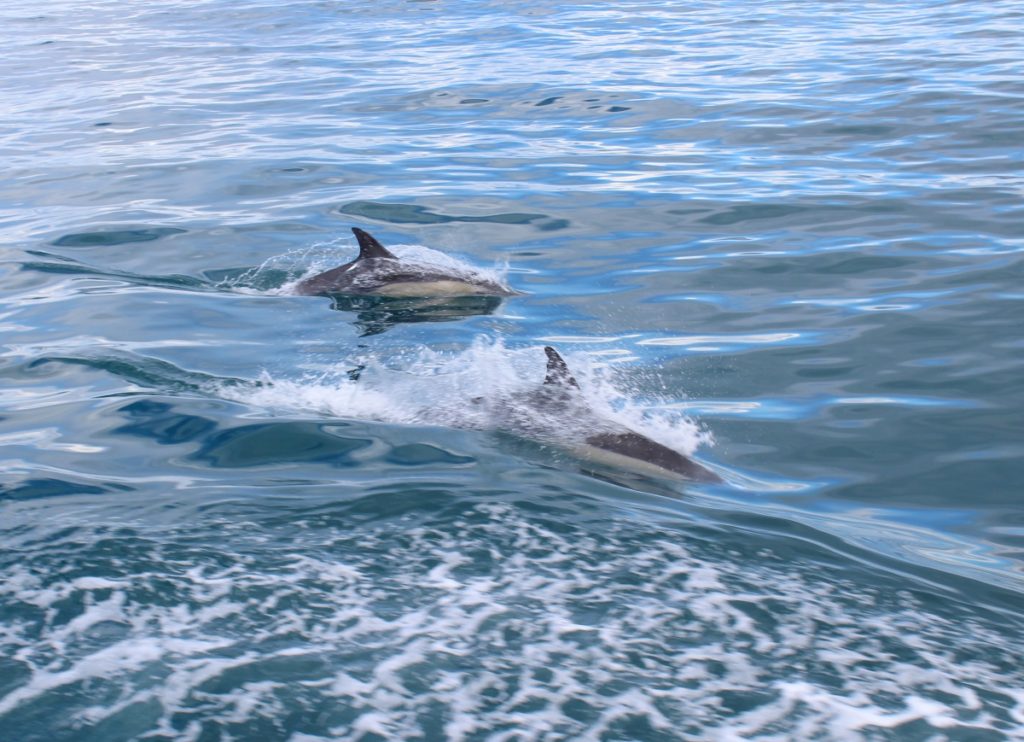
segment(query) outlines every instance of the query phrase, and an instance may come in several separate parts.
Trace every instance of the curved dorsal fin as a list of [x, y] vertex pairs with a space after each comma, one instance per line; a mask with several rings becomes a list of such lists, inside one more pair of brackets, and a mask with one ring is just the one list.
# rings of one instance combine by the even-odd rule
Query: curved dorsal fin
[[352, 230], [356, 237], [360, 248], [358, 259], [377, 258], [383, 258], [398, 259], [391, 253], [385, 248], [371, 235], [365, 231], [354, 226]]
[[549, 385], [567, 385], [579, 389], [579, 385], [570, 372], [564, 360], [553, 347], [547, 345], [544, 349], [547, 357], [547, 361], [546, 374], [544, 384]]

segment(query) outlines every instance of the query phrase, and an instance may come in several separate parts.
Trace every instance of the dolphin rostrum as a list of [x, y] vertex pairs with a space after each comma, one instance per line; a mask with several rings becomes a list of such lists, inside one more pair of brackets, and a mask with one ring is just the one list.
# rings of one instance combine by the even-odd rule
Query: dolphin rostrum
[[723, 481], [716, 473], [676, 451], [625, 426], [600, 417], [591, 410], [582, 397], [579, 385], [563, 359], [554, 348], [548, 346], [544, 348], [547, 358], [546, 376], [542, 387], [534, 396], [533, 403], [548, 413], [569, 417], [577, 424], [586, 426], [586, 432], [570, 446], [571, 453], [579, 458], [614, 468], [665, 479], [679, 479], [715, 483]]
[[368, 233], [358, 228], [352, 228], [359, 245], [359, 255], [353, 261], [303, 280], [295, 288], [296, 293], [306, 295], [359, 295], [393, 297], [423, 297], [510, 296], [517, 293], [496, 281], [468, 270], [461, 271], [402, 260], [390, 252]]

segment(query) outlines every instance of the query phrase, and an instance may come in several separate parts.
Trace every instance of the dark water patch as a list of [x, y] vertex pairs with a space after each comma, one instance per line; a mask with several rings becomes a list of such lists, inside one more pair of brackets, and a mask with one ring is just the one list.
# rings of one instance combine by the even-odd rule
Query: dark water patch
[[154, 358], [128, 353], [108, 351], [91, 355], [69, 356], [44, 356], [35, 359], [28, 364], [29, 369], [44, 367], [48, 364], [60, 364], [77, 365], [112, 374], [131, 383], [156, 390], [179, 393], [186, 392], [197, 393], [210, 391], [222, 385], [249, 385], [260, 386], [261, 382], [229, 377], [224, 377], [183, 369], [169, 362]]
[[548, 219], [547, 215], [534, 213], [500, 213], [488, 215], [447, 215], [434, 212], [425, 207], [412, 204], [373, 202], [368, 201], [356, 201], [337, 207], [338, 213], [390, 223], [403, 224], [439, 224], [455, 222], [477, 222], [516, 225], [525, 225], [538, 221]]
[[283, 166], [268, 168], [265, 172], [274, 173], [278, 173], [288, 175], [304, 174], [308, 173], [315, 172], [319, 169], [319, 165], [296, 165], [292, 166]]
[[162, 445], [174, 445], [204, 438], [217, 427], [215, 421], [195, 415], [185, 414], [176, 412], [170, 403], [146, 399], [132, 402], [119, 408], [118, 412], [129, 418], [132, 422], [113, 429], [111, 433], [120, 435], [149, 437]]
[[455, 454], [435, 446], [420, 443], [403, 445], [394, 447], [388, 454], [386, 458], [387, 462], [407, 466], [415, 466], [433, 464], [471, 464], [475, 462], [474, 458]]
[[56, 246], [73, 247], [84, 247], [111, 246], [123, 244], [154, 241], [167, 236], [184, 233], [188, 230], [165, 227], [154, 227], [128, 230], [75, 233], [64, 235], [55, 240], [52, 244]]
[[107, 493], [113, 491], [128, 491], [132, 489], [122, 484], [98, 486], [94, 484], [86, 484], [53, 477], [30, 478], [15, 485], [0, 485], [0, 499], [19, 500], [30, 500], [80, 494], [85, 495]]
[[0, 657], [0, 697], [2, 697], [28, 681], [31, 675], [31, 671], [25, 663], [15, 659], [6, 657]]
[[177, 289], [196, 289], [200, 290], [213, 288], [208, 282], [186, 275], [143, 275], [115, 269], [94, 267], [66, 257], [49, 255], [38, 251], [32, 251], [37, 256], [49, 258], [45, 261], [27, 261], [20, 264], [21, 270], [61, 275], [78, 275], [126, 282], [132, 284]]
[[301, 422], [275, 422], [241, 426], [206, 437], [200, 449], [189, 457], [217, 468], [274, 467], [291, 464], [306, 463], [327, 464], [334, 467], [347, 467], [357, 465], [351, 454], [373, 445], [373, 440], [362, 438], [349, 438], [335, 433], [332, 428], [321, 424]]
[[61, 262], [79, 265], [84, 265], [74, 258], [69, 257], [40, 250], [28, 249], [24, 252], [29, 255], [43, 259], [47, 261], [52, 261]]

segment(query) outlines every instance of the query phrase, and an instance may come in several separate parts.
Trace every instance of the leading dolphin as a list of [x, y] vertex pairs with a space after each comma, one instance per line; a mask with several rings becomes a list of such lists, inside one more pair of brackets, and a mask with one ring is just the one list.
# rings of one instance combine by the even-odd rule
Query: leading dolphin
[[546, 375], [542, 387], [531, 395], [531, 402], [541, 414], [552, 415], [571, 421], [571, 426], [582, 426], [586, 431], [579, 440], [569, 446], [570, 452], [579, 458], [614, 468], [665, 479], [683, 479], [700, 482], [719, 483], [723, 480], [714, 472], [680, 453], [625, 426], [597, 415], [584, 400], [579, 385], [563, 359], [553, 347], [547, 345], [544, 349], [547, 358]]
[[359, 255], [353, 261], [303, 280], [294, 288], [297, 293], [305, 295], [362, 295], [392, 297], [419, 297], [510, 296], [518, 293], [492, 279], [476, 274], [470, 270], [460, 271], [401, 260], [389, 251], [367, 232], [358, 228], [352, 228], [359, 245]]

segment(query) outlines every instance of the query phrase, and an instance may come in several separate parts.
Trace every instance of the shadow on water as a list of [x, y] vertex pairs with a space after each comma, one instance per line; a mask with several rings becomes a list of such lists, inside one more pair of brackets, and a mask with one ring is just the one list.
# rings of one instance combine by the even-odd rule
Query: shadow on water
[[388, 297], [337, 295], [332, 298], [331, 309], [356, 313], [356, 326], [363, 337], [383, 333], [397, 324], [408, 323], [453, 321], [473, 316], [492, 315], [502, 302], [501, 297], [485, 296], [401, 298]]

